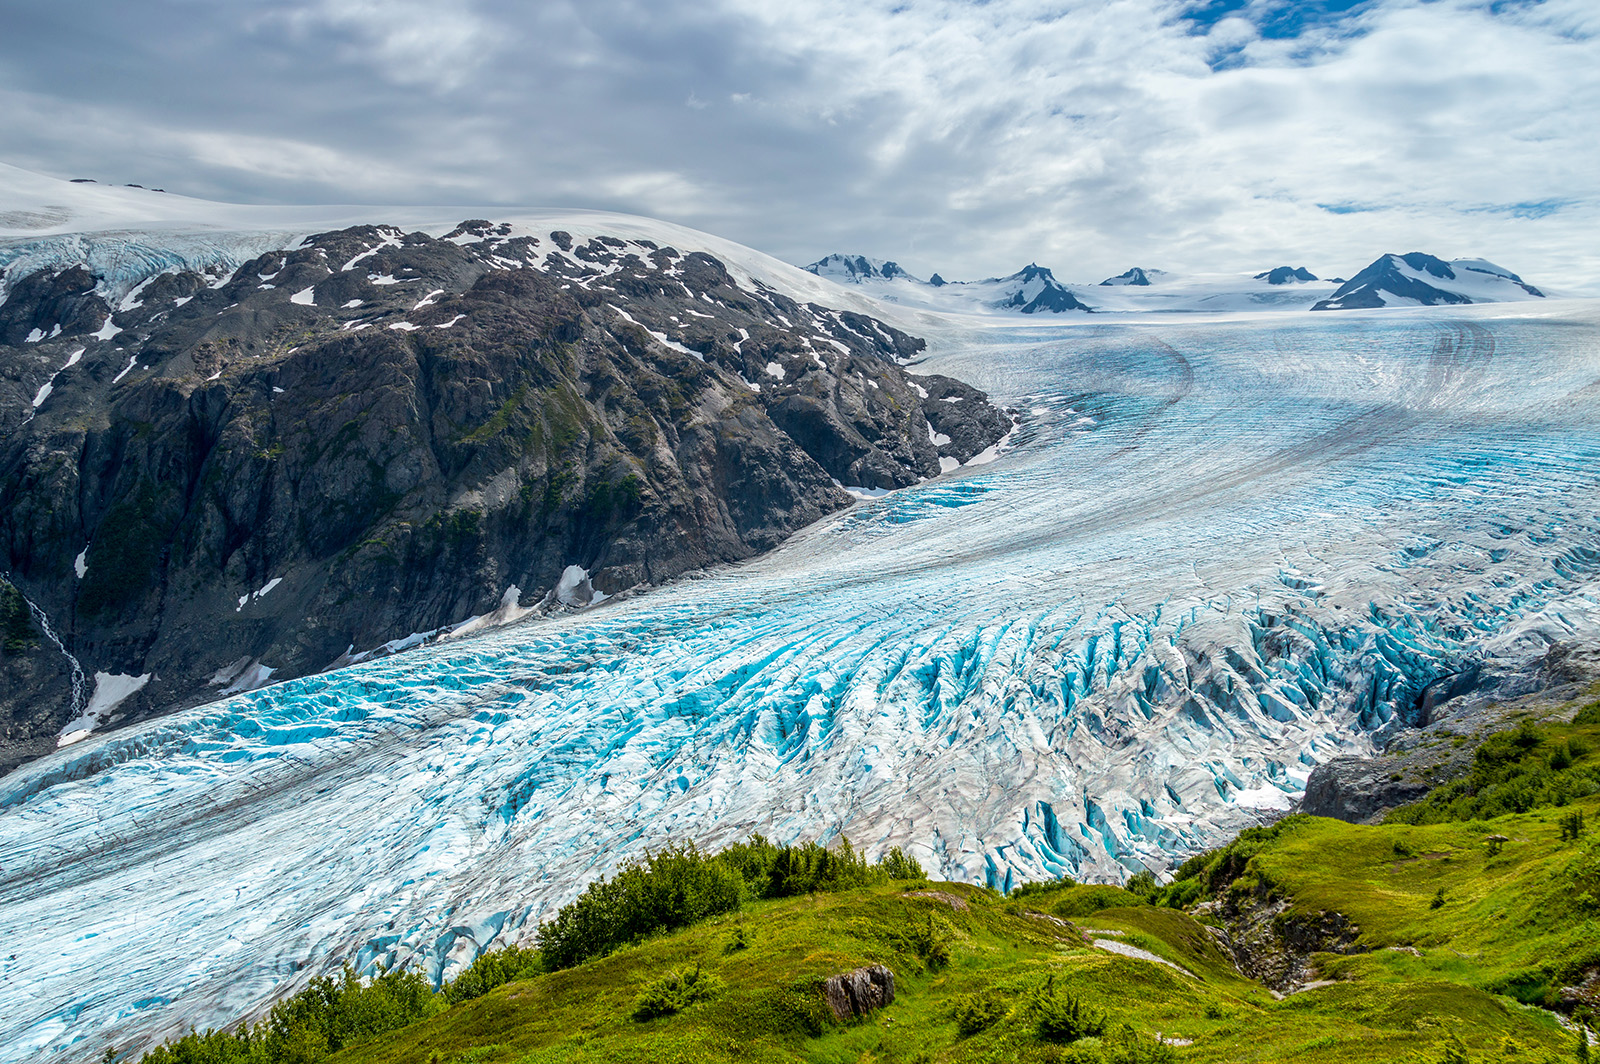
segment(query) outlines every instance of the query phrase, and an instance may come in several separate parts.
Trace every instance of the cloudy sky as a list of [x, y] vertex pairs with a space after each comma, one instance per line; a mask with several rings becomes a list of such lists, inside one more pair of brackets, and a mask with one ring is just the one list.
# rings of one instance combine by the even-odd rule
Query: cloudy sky
[[716, 232], [801, 264], [836, 249], [895, 259], [915, 272], [966, 278], [1009, 271], [1035, 259], [1069, 280], [1093, 280], [1135, 264], [1179, 270], [1255, 270], [1285, 263], [1346, 274], [1385, 250], [1487, 256], [1541, 284], [1596, 287], [1600, 276], [1600, 7], [1592, 0], [297, 0], [6, 0], [0, 46], [0, 160], [59, 176], [141, 183], [210, 198], [255, 202], [470, 203], [592, 207], [652, 215]]

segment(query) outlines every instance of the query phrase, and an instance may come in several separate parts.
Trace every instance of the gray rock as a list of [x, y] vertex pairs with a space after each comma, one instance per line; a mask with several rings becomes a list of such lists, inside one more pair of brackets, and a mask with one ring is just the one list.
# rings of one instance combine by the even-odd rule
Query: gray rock
[[1361, 931], [1342, 913], [1325, 911], [1311, 914], [1292, 911], [1292, 901], [1261, 890], [1231, 890], [1216, 902], [1203, 905], [1195, 910], [1221, 922], [1222, 927], [1208, 926], [1207, 931], [1232, 958], [1240, 973], [1263, 983], [1280, 994], [1291, 993], [1318, 978], [1310, 963], [1313, 953], [1345, 954], [1366, 951], [1357, 942]]
[[1398, 759], [1382, 758], [1338, 757], [1316, 767], [1310, 776], [1299, 808], [1300, 812], [1361, 824], [1375, 822], [1389, 809], [1420, 800], [1434, 785], [1426, 779], [1408, 778]]
[[893, 971], [882, 965], [872, 965], [827, 978], [823, 986], [824, 996], [836, 1019], [841, 1023], [892, 1003], [895, 997]]

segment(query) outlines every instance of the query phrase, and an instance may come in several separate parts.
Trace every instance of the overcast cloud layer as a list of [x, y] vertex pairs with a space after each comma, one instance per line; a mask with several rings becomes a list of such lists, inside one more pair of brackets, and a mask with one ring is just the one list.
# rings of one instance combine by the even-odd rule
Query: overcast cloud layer
[[967, 278], [1010, 271], [1035, 259], [1069, 280], [1094, 280], [1136, 264], [1179, 270], [1258, 270], [1286, 263], [1346, 274], [1385, 250], [1485, 256], [1555, 288], [1595, 288], [1600, 265], [1600, 6], [1592, 0], [1319, 0], [1095, 0], [929, 0], [579, 0], [302, 0], [6, 1], [0, 38], [0, 160], [49, 173], [151, 185], [209, 198], [257, 202], [472, 203], [603, 208], [655, 216], [716, 232], [801, 264], [836, 249], [895, 259], [914, 272]]

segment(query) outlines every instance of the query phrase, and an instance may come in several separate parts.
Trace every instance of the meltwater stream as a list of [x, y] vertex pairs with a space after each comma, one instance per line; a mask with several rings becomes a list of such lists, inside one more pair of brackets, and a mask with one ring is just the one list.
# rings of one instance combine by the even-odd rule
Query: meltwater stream
[[1429, 683], [1471, 666], [1517, 669], [1560, 642], [1600, 633], [1600, 307], [1580, 302], [1554, 317], [1484, 308], [1231, 322], [974, 330], [929, 365], [985, 387], [1023, 413], [1013, 448], [998, 461], [855, 507], [757, 561], [615, 604], [270, 688], [75, 745], [0, 780], [0, 1061], [85, 1058], [244, 1015], [337, 961], [423, 963], [435, 974], [494, 942], [520, 939], [589, 879], [650, 848], [688, 839], [712, 848], [757, 830], [778, 839], [846, 837], [873, 852], [899, 843], [939, 875], [996, 884], [1062, 873], [1109, 880], [1186, 855], [1293, 801], [1314, 763], [1367, 749], [1405, 721]]

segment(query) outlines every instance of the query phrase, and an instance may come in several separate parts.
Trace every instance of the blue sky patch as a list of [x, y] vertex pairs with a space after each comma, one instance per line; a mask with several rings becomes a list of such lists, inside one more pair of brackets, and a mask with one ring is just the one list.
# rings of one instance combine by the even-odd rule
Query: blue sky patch
[[1191, 33], [1203, 34], [1223, 19], [1234, 17], [1244, 18], [1254, 24], [1260, 36], [1267, 39], [1296, 39], [1310, 29], [1326, 29], [1359, 15], [1373, 4], [1373, 0], [1198, 0], [1189, 6], [1183, 18], [1191, 24]]
[[1381, 205], [1365, 204], [1347, 202], [1334, 204], [1328, 203], [1317, 203], [1317, 207], [1328, 212], [1341, 215], [1372, 212], [1384, 209]]
[[1575, 205], [1575, 200], [1554, 198], [1536, 201], [1528, 201], [1500, 204], [1491, 204], [1467, 209], [1465, 213], [1507, 214], [1520, 219], [1539, 219], [1555, 214]]

